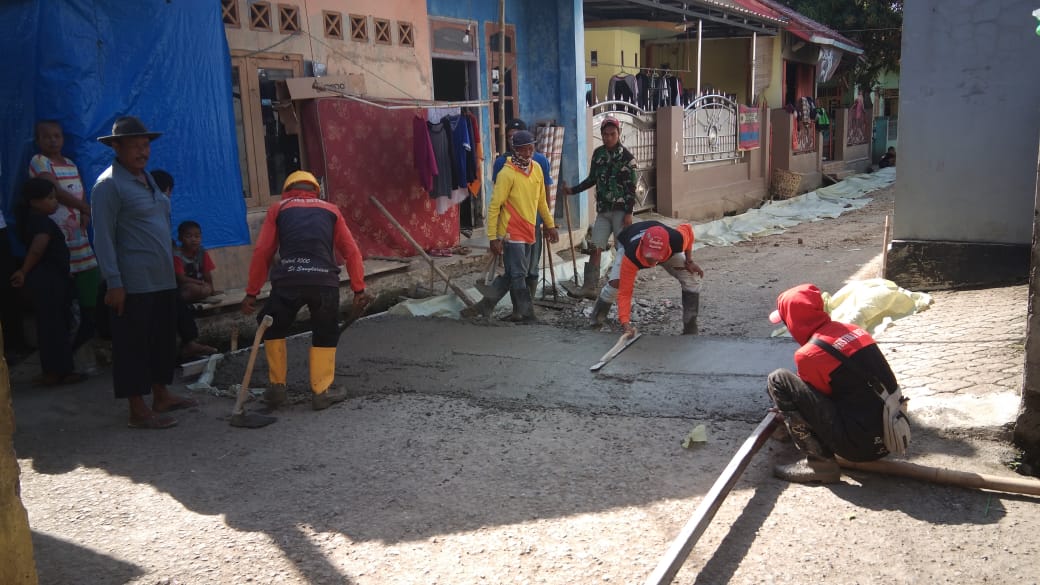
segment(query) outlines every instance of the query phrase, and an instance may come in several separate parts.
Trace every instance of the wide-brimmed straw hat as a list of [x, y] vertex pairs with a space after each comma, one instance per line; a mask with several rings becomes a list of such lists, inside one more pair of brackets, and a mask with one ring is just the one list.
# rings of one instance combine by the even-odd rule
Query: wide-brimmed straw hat
[[123, 116], [116, 119], [113, 125], [111, 135], [98, 137], [97, 140], [106, 145], [110, 146], [115, 139], [127, 137], [134, 137], [143, 136], [153, 140], [161, 136], [161, 132], [153, 132], [148, 130], [141, 120], [133, 116]]

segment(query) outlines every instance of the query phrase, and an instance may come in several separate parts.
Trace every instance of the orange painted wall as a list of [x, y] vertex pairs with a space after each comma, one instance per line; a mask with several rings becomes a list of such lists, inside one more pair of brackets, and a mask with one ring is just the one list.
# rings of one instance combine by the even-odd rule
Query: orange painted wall
[[[306, 60], [327, 64], [327, 75], [363, 74], [366, 94], [371, 97], [433, 99], [430, 48], [430, 35], [426, 3], [413, 0], [354, 0], [348, 3], [341, 0], [301, 0], [280, 3], [298, 7], [302, 32], [295, 36], [279, 32], [279, 2], [270, 2], [273, 20], [271, 32], [251, 30], [249, 20], [251, 0], [238, 0], [240, 27], [225, 26], [230, 50], [260, 51], [266, 49], [267, 53], [300, 54]], [[325, 37], [323, 10], [342, 14], [344, 40]], [[350, 15], [367, 16], [369, 38], [367, 42], [354, 41], [350, 36]], [[393, 44], [375, 44], [373, 18], [390, 20]], [[415, 47], [400, 46], [397, 28], [399, 22], [412, 23]]]

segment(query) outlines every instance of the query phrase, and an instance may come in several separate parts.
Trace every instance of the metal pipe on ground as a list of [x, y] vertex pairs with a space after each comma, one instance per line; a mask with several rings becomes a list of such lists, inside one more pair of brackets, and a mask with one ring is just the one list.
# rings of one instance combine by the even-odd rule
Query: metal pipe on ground
[[702, 502], [673, 543], [655, 570], [645, 582], [645, 585], [661, 585], [670, 584], [689, 555], [697, 541], [704, 533], [726, 497], [750, 462], [752, 458], [769, 439], [779, 422], [776, 412], [769, 412], [737, 452], [706, 495]]

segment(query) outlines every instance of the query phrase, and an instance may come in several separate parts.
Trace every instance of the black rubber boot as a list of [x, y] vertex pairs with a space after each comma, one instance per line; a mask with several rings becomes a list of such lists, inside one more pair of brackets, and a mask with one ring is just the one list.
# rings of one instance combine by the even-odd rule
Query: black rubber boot
[[534, 311], [533, 300], [528, 289], [517, 289], [516, 294], [520, 317], [517, 323], [532, 323], [537, 321]]
[[515, 291], [510, 288], [509, 294], [512, 306], [512, 312], [508, 315], [501, 317], [501, 321], [507, 321], [512, 322], [517, 321], [521, 318], [520, 313], [518, 307], [518, 303]]
[[325, 410], [333, 404], [346, 400], [348, 396], [345, 390], [334, 388], [329, 388], [326, 391], [312, 395], [312, 410]]
[[263, 397], [264, 402], [271, 408], [275, 408], [284, 403], [287, 398], [287, 389], [285, 384], [270, 384], [269, 387], [264, 390]]
[[683, 316], [682, 314], [683, 326], [683, 335], [696, 335], [698, 332], [698, 327], [697, 320], [699, 312], [699, 302], [700, 292], [691, 292], [683, 290], [682, 294]]
[[791, 464], [778, 465], [774, 467], [774, 476], [783, 480], [799, 483], [835, 483], [840, 481], [840, 466], [836, 461], [832, 452], [821, 443], [800, 413], [796, 410], [783, 410], [784, 422], [796, 447], [805, 454], [805, 457]]
[[589, 326], [591, 328], [599, 328], [604, 324], [609, 313], [612, 303], [606, 301], [598, 297], [597, 299], [590, 317]]
[[538, 276], [529, 276], [525, 278], [525, 282], [531, 298], [532, 300], [535, 298], [538, 282]]
[[478, 278], [474, 284], [476, 289], [480, 292], [483, 297], [488, 297], [494, 295], [494, 287], [490, 284], [485, 283], [485, 278]]
[[593, 300], [598, 298], [600, 290], [599, 282], [600, 276], [600, 269], [599, 265], [595, 265], [590, 262], [586, 262], [584, 269], [584, 276], [583, 285], [580, 292], [582, 298]]
[[491, 285], [484, 285], [482, 281], [478, 281], [477, 289], [481, 291], [483, 298], [478, 303], [473, 306], [464, 308], [460, 312], [461, 318], [474, 318], [479, 316], [486, 320], [490, 319], [495, 307], [505, 294], [505, 291], [499, 293], [496, 283], [500, 283], [506, 278], [500, 274]]

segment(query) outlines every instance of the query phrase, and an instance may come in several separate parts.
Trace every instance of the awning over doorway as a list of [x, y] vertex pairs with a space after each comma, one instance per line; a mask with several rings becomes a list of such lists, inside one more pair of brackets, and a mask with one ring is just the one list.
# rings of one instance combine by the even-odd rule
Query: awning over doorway
[[704, 36], [712, 37], [749, 36], [751, 32], [767, 35], [777, 35], [786, 21], [774, 12], [758, 7], [746, 6], [739, 0], [583, 0], [583, 11], [586, 25], [604, 26], [610, 23], [621, 25], [626, 21], [672, 22], [677, 26], [677, 35], [685, 32], [684, 25], [693, 26], [698, 20], [702, 22]]

